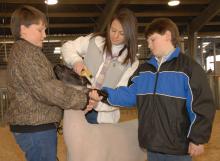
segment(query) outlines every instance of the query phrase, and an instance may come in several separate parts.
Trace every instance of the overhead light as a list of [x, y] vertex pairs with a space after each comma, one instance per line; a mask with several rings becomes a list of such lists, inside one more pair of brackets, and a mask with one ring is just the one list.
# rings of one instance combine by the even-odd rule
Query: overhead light
[[180, 1], [178, 0], [169, 0], [168, 3], [169, 6], [176, 6], [180, 4]]
[[53, 5], [58, 3], [58, 0], [45, 0], [45, 3], [49, 5]]

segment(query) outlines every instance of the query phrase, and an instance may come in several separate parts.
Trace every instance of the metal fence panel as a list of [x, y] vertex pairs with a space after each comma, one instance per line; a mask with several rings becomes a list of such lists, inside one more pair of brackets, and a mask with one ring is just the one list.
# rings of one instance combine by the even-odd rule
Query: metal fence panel
[[0, 88], [0, 125], [3, 125], [4, 123], [4, 116], [5, 112], [8, 107], [8, 101], [7, 88]]

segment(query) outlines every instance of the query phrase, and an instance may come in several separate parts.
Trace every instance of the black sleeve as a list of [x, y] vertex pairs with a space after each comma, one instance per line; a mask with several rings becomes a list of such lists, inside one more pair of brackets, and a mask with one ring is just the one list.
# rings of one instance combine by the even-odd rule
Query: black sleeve
[[196, 118], [193, 124], [192, 123], [191, 131], [189, 135], [189, 139], [196, 144], [202, 144], [207, 143], [211, 135], [212, 127], [213, 122], [216, 110], [214, 104], [213, 97], [205, 72], [199, 64], [195, 63], [193, 66], [191, 75], [190, 84], [192, 91], [193, 98], [192, 107], [193, 112], [196, 114]]

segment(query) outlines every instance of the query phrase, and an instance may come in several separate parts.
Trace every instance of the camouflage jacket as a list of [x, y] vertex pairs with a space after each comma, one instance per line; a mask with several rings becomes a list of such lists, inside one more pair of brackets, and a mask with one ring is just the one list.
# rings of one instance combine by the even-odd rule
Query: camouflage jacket
[[39, 47], [35, 46], [30, 43], [22, 39], [15, 42], [11, 49], [8, 61], [7, 74], [9, 102], [9, 106], [7, 110], [5, 115], [6, 121], [11, 125], [38, 125], [56, 122], [59, 122], [62, 118], [62, 109], [81, 109], [85, 107], [87, 100], [87, 98], [84, 92], [75, 89], [75, 88], [67, 86], [62, 82], [56, 79], [53, 71], [52, 64], [48, 60]]

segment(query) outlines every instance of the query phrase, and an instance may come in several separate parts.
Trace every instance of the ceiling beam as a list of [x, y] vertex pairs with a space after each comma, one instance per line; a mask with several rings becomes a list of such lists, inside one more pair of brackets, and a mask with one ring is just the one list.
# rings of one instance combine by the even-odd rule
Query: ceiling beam
[[138, 17], [174, 17], [189, 16], [196, 16], [200, 15], [201, 12], [193, 11], [188, 12], [184, 11], [164, 11], [156, 12], [150, 11], [146, 11], [144, 12], [135, 12], [135, 16]]
[[[61, 23], [63, 24], [49, 24], [49, 28], [86, 28], [89, 27], [87, 28], [94, 27], [95, 27], [95, 24], [93, 23], [71, 23], [67, 24]], [[0, 25], [0, 28], [10, 28], [10, 25], [8, 24], [4, 25]]]
[[189, 24], [189, 28], [190, 32], [192, 32], [193, 33], [198, 31], [208, 22], [220, 11], [220, 0], [212, 0], [208, 6], [200, 15], [200, 16], [197, 17], [193, 19], [191, 23]]
[[[171, 17], [175, 16], [176, 17], [193, 16], [198, 16], [202, 13], [201, 12], [195, 11], [185, 12], [187, 11], [181, 11], [177, 10], [179, 11], [165, 11], [155, 12], [151, 11], [139, 12], [135, 12], [135, 16], [138, 17]], [[110, 16], [110, 14], [109, 12], [113, 12], [110, 10], [114, 8], [109, 9], [111, 8], [107, 9], [111, 11], [103, 11], [103, 13], [107, 12], [106, 14], [101, 14], [100, 12], [68, 12], [58, 13], [59, 12], [50, 13], [49, 11], [48, 16], [51, 17], [99, 17], [100, 15], [100, 14], [102, 15], [102, 19], [105, 19], [104, 15], [106, 16]], [[1, 12], [0, 15], [0, 17], [10, 17], [12, 13], [6, 12]], [[105, 10], [107, 10], [106, 8]]]
[[[149, 25], [150, 23], [151, 22], [147, 22], [145, 23], [138, 23], [138, 25], [137, 23], [138, 27], [145, 27]], [[184, 22], [177, 22], [175, 23], [179, 26], [187, 26], [188, 24]]]
[[[93, 23], [64, 23], [60, 24], [57, 23], [53, 24], [49, 24], [49, 27], [52, 28], [90, 28], [90, 27], [94, 28], [95, 26], [95, 24]], [[216, 22], [210, 22], [204, 25], [209, 26], [220, 26], [220, 22], [214, 21]], [[143, 21], [143, 23], [139, 23], [137, 24], [139, 28], [140, 27], [144, 27], [150, 24], [149, 22], [144, 23]], [[186, 26], [189, 25], [185, 22], [177, 22], [175, 23], [179, 26]], [[10, 28], [10, 25], [8, 24], [4, 24], [6, 25], [0, 25], [0, 28]]]
[[[67, 13], [63, 12], [65, 13], [55, 12], [53, 13], [48, 13], [48, 16], [51, 17], [96, 17], [100, 16], [100, 13], [98, 12], [69, 12]], [[0, 17], [11, 17], [11, 14], [13, 13], [5, 12], [6, 13], [2, 12], [0, 13]]]
[[75, 23], [71, 24], [49, 24], [49, 27], [52, 28], [91, 28], [95, 27], [95, 24], [93, 23]]
[[[58, 4], [104, 4], [106, 3], [105, 0], [59, 0]], [[121, 4], [167, 4], [167, 0], [121, 0]], [[11, 3], [28, 4], [40, 4], [44, 3], [44, 0], [7, 0], [7, 3]], [[181, 1], [181, 4], [208, 4], [210, 0], [183, 0], [185, 1]]]
[[[168, 0], [122, 0], [121, 3], [122, 4], [150, 4], [148, 5], [156, 4], [160, 5], [161, 4], [167, 4]], [[179, 3], [184, 4], [208, 4], [210, 0], [183, 0]]]
[[106, 4], [107, 3], [103, 12], [99, 18], [98, 22], [97, 23], [97, 31], [102, 32], [103, 32], [108, 23], [113, 15], [121, 0], [106, 0]]
[[[91, 28], [95, 27], [95, 24], [93, 23], [69, 23], [63, 24], [65, 23], [59, 24], [55, 23], [57, 24], [49, 24], [49, 28], [88, 28], [92, 27]], [[138, 25], [137, 23], [138, 27], [144, 27], [150, 24], [146, 22], [147, 23], [138, 23]], [[6, 25], [0, 25], [0, 28], [10, 28], [10, 25], [8, 24], [4, 24]], [[187, 25], [187, 23], [183, 23], [179, 22], [181, 23], [177, 23], [177, 25], [183, 26]]]
[[70, 13], [48, 13], [48, 16], [51, 17], [97, 17], [101, 14], [98, 12], [72, 12]]
[[217, 25], [218, 26], [219, 25], [220, 27], [220, 21], [211, 21], [213, 22], [209, 22], [204, 25], [206, 25], [210, 26], [213, 25]]
[[[103, 0], [57, 0], [59, 1], [58, 4], [103, 4], [106, 2]], [[44, 3], [44, 0], [7, 0], [7, 3], [11, 3], [22, 4], [40, 4]]]

